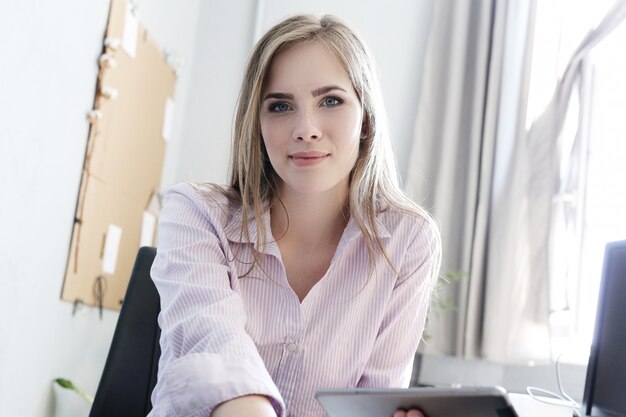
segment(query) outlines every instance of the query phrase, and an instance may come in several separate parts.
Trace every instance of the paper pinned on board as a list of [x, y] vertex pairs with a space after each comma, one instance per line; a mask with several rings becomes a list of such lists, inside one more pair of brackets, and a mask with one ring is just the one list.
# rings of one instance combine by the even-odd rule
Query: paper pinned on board
[[127, 4], [126, 7], [122, 40], [122, 49], [130, 56], [134, 59], [136, 55], [138, 33], [139, 29], [138, 19], [134, 14], [130, 5], [131, 4]]
[[154, 236], [157, 217], [148, 211], [143, 211], [143, 218], [141, 230], [140, 247], [147, 246], [154, 246]]
[[166, 99], [164, 115], [162, 132], [162, 136], [165, 142], [169, 142], [171, 138], [171, 134], [173, 122], [173, 117], [175, 105], [173, 100], [169, 97]]
[[113, 275], [115, 272], [119, 252], [122, 233], [122, 228], [113, 224], [109, 224], [104, 247], [103, 254], [102, 271], [106, 274]]

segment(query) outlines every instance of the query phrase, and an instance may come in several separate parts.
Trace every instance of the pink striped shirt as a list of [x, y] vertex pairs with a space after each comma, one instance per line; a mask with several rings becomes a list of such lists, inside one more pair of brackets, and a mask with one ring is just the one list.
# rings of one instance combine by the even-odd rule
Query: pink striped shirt
[[[413, 358], [422, 333], [432, 287], [431, 270], [437, 249], [434, 227], [418, 216], [387, 209], [377, 219], [383, 244], [398, 274], [382, 259], [372, 275], [365, 239], [353, 219], [347, 224], [327, 272], [301, 302], [288, 283], [278, 246], [275, 242], [256, 248], [256, 224], [249, 224], [250, 241], [241, 241], [241, 212], [229, 209], [224, 196], [211, 190], [208, 197], [189, 184], [180, 184], [168, 190], [161, 215], [157, 256], [151, 272], [161, 297], [162, 310], [159, 317], [162, 353], [157, 384], [152, 395], [154, 409], [149, 416], [209, 416], [214, 408], [223, 401], [247, 394], [262, 394], [270, 398], [279, 416], [300, 417], [318, 417], [326, 415], [313, 396], [317, 389], [332, 387], [408, 387]], [[264, 274], [258, 267], [244, 277], [254, 259], [255, 249]], [[267, 212], [264, 217], [266, 229], [271, 234]]]

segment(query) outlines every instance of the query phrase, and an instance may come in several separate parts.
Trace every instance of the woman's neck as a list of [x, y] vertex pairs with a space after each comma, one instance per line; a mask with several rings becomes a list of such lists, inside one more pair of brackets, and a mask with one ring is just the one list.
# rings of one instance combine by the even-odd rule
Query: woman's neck
[[280, 189], [280, 201], [275, 201], [271, 211], [271, 226], [273, 237], [279, 241], [297, 242], [298, 246], [313, 250], [331, 243], [337, 244], [348, 221], [348, 189], [347, 184], [340, 184], [332, 189], [319, 193], [300, 193], [282, 185]]

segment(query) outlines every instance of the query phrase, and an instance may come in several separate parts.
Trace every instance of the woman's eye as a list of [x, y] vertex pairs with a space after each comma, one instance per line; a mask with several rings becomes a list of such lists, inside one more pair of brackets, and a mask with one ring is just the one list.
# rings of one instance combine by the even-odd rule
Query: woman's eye
[[338, 105], [341, 104], [341, 100], [335, 97], [325, 97], [323, 101], [323, 105], [327, 107], [333, 107]]
[[282, 102], [278, 102], [270, 105], [269, 110], [271, 112], [283, 112], [288, 111], [290, 107], [287, 103]]

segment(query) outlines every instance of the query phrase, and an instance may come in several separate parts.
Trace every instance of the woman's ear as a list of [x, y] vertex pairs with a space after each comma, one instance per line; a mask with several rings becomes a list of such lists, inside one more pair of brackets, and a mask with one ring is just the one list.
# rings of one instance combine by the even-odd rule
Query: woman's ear
[[362, 140], [366, 139], [369, 133], [369, 125], [368, 120], [364, 117], [362, 124], [361, 132], [360, 135], [360, 139]]

